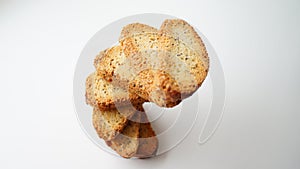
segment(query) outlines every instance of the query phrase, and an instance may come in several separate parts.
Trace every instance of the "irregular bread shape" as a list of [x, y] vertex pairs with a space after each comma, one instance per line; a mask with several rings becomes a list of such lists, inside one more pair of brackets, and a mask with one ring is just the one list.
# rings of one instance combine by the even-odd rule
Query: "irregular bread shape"
[[204, 67], [208, 70], [209, 68], [209, 61], [208, 54], [206, 50], [205, 46], [202, 40], [197, 33], [194, 28], [185, 21], [180, 19], [166, 19], [162, 24], [160, 28], [160, 34], [168, 37], [172, 37], [179, 40], [189, 47], [192, 50], [198, 53], [200, 57]]
[[[135, 87], [138, 86], [143, 86], [143, 81], [137, 76], [153, 76], [153, 71], [148, 72], [143, 70], [149, 62], [150, 63], [157, 66], [151, 68], [162, 69], [159, 65], [163, 65], [154, 63], [151, 61], [156, 60], [159, 64], [159, 59], [152, 58], [147, 60], [147, 64], [143, 64], [146, 65], [142, 67], [131, 65], [127, 65], [128, 61], [127, 59], [143, 58], [139, 55], [135, 55], [131, 58], [127, 58], [126, 54], [126, 50], [131, 53], [134, 51], [138, 52], [138, 50], [145, 51], [145, 53], [143, 53], [143, 57], [148, 57], [147, 50], [152, 49], [156, 50], [161, 48], [158, 43], [158, 30], [152, 27], [142, 24], [130, 24], [123, 28], [120, 39], [121, 44], [126, 43], [128, 44], [132, 42], [131, 46], [139, 46], [139, 49], [130, 49], [129, 45], [124, 45], [127, 47], [122, 49], [123, 46], [118, 45], [106, 50], [98, 55], [95, 60], [95, 66], [98, 72], [100, 72], [107, 81], [112, 81], [112, 83], [116, 85], [126, 89], [130, 88], [131, 93], [135, 93], [141, 97], [149, 99], [149, 101], [152, 101], [163, 107], [172, 107], [178, 104], [181, 100], [180, 96], [181, 93], [172, 89], [174, 91], [166, 91], [164, 90], [170, 90], [170, 85], [168, 89], [167, 89], [160, 84], [160, 87], [155, 86], [152, 84], [147, 86], [151, 88], [143, 87], [153, 93], [147, 92], [142, 89], [137, 90]], [[170, 75], [164, 71], [155, 70], [161, 75], [164, 74], [163, 77], [168, 77], [168, 79], [173, 79]], [[155, 96], [159, 93], [162, 93], [166, 96], [161, 98], [148, 96]], [[173, 81], [165, 82], [166, 83], [173, 84], [177, 83]], [[137, 81], [136, 85], [129, 86], [129, 82], [131, 82], [130, 85]], [[132, 63], [136, 65], [141, 64], [134, 62]], [[149, 41], [149, 43], [145, 43], [145, 41]], [[150, 35], [150, 39], [148, 36], [145, 35]], [[132, 80], [135, 78], [134, 82]], [[160, 100], [160, 102], [156, 101]], [[109, 66], [102, 66], [107, 65]]]
[[[123, 88], [128, 88], [128, 85], [131, 90], [143, 98], [147, 100], [153, 101], [160, 106], [167, 107], [171, 107], [176, 105], [183, 99], [194, 93], [201, 85], [207, 75], [209, 62], [205, 47], [200, 38], [191, 26], [184, 21], [180, 20], [166, 20], [159, 31], [152, 29], [144, 30], [146, 26], [142, 24], [135, 24], [133, 33], [129, 33], [134, 24], [124, 28], [120, 40], [121, 46], [118, 45], [108, 50], [104, 55], [101, 60], [102, 65], [108, 65], [99, 69], [101, 64], [98, 64], [97, 70], [101, 70], [98, 72], [103, 72], [106, 80], [112, 81]], [[142, 77], [138, 77], [140, 72], [147, 69], [151, 70], [154, 64], [161, 66], [156, 70], [161, 70], [165, 75], [163, 76], [169, 76], [172, 81], [168, 82], [161, 81], [161, 83], [173, 84], [176, 83], [176, 85], [171, 86], [171, 92], [165, 91], [166, 86], [162, 84], [157, 85], [163, 87], [156, 90], [162, 91], [166, 97], [163, 99], [159, 99], [157, 95], [155, 98], [149, 98], [150, 93], [143, 95], [140, 93], [145, 93], [144, 88], [137, 89], [137, 88], [132, 89], [131, 86], [133, 78], [138, 85], [147, 80]], [[138, 67], [141, 71], [137, 71], [134, 67], [128, 67], [128, 63], [133, 61], [137, 58], [144, 58], [145, 61]], [[147, 60], [148, 57], [147, 52], [151, 54], [153, 50], [157, 52], [155, 56]], [[160, 56], [166, 55], [168, 59], [166, 60]], [[187, 33], [179, 34], [180, 30]], [[129, 63], [130, 66], [135, 65], [136, 61], [133, 64]], [[144, 75], [149, 76], [146, 72], [143, 72]], [[129, 71], [124, 74], [124, 70]], [[156, 103], [155, 100], [161, 100]]]
[[[131, 53], [124, 53], [128, 56], [126, 62], [130, 62], [136, 59], [129, 59], [135, 57], [135, 58], [144, 57], [145, 50], [142, 46], [145, 44], [149, 44], [145, 46], [151, 46], [151, 43], [158, 47], [157, 57], [152, 59], [147, 62], [144, 62], [145, 65], [151, 65], [151, 62], [157, 63], [159, 61], [165, 61], [162, 58], [160, 53], [162, 53], [166, 56], [172, 56], [167, 61], [157, 64], [159, 65], [164, 65], [161, 63], [165, 63], [165, 67], [161, 66], [161, 70], [165, 71], [167, 73], [174, 78], [178, 85], [183, 98], [187, 97], [194, 93], [201, 85], [205, 78], [206, 78], [209, 66], [209, 60], [207, 54], [206, 49], [201, 39], [192, 27], [186, 22], [182, 20], [178, 19], [164, 21], [159, 31], [156, 35], [142, 34], [140, 36], [128, 37], [122, 44], [124, 49], [129, 47]], [[154, 43], [152, 40], [154, 35], [158, 41]], [[148, 50], [155, 50], [155, 48], [148, 48]], [[115, 72], [115, 77], [119, 78], [116, 74]], [[121, 76], [125, 79], [127, 77]]]

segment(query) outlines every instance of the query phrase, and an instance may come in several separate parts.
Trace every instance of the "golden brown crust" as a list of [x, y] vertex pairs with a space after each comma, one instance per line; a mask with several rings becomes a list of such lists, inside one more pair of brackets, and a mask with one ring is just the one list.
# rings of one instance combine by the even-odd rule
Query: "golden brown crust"
[[[148, 98], [150, 102], [153, 102], [162, 107], [171, 107], [175, 106], [180, 103], [181, 99], [181, 94], [177, 84], [175, 80], [167, 73], [163, 71], [159, 70], [151, 70], [147, 69], [147, 70], [142, 71], [130, 82], [129, 87], [130, 91], [135, 92], [140, 96], [143, 98]], [[140, 80], [143, 79], [145, 80]]]
[[162, 37], [166, 37], [166, 39], [170, 39], [171, 36], [174, 39], [171, 41], [163, 43], [170, 46], [170, 42], [171, 44], [177, 47], [168, 49], [172, 53], [177, 56], [178, 59], [187, 64], [187, 66], [191, 68], [190, 74], [193, 75], [195, 80], [194, 85], [190, 84], [186, 86], [186, 90], [182, 90], [182, 94], [183, 98], [187, 97], [193, 94], [195, 90], [199, 88], [205, 79], [207, 75], [209, 67], [209, 60], [207, 52], [204, 44], [201, 39], [192, 26], [185, 21], [180, 19], [172, 19], [168, 20], [165, 20], [160, 28], [159, 33]]
[[107, 81], [111, 82], [113, 77], [115, 68], [125, 59], [125, 56], [120, 45], [118, 45], [107, 49], [99, 53], [94, 60], [94, 65], [97, 71], [99, 76], [100, 76]]
[[[191, 26], [182, 20], [166, 20], [161, 27], [159, 32], [152, 28], [150, 29], [146, 29], [147, 26], [140, 24], [135, 24], [129, 25], [123, 29], [120, 41], [121, 44], [114, 47], [106, 52], [103, 60], [102, 65], [110, 65], [104, 68], [103, 74], [107, 77], [105, 79], [113, 82], [114, 84], [126, 89], [130, 86], [130, 90], [145, 99], [152, 101], [161, 106], [170, 107], [177, 105], [180, 101], [180, 100], [193, 94], [201, 85], [207, 75], [209, 63], [206, 50], [204, 45], [200, 38]], [[150, 97], [154, 90], [148, 90], [155, 87], [146, 87], [142, 88], [132, 87], [132, 85], [138, 86], [142, 84], [148, 85], [143, 82], [149, 80], [138, 75], [141, 70], [146, 69], [151, 69], [154, 64], [161, 66], [156, 69], [173, 78], [165, 78], [166, 81], [161, 80], [159, 86], [163, 87], [166, 84], [174, 84], [174, 79], [177, 83], [178, 87], [175, 85], [172, 86], [172, 90], [166, 91], [160, 89], [160, 95], [164, 95], [167, 96], [163, 99], [159, 98], [158, 91], [151, 99]], [[156, 59], [148, 60], [144, 65], [136, 62], [137, 58], [147, 58], [147, 56], [143, 56], [148, 50], [165, 51], [170, 55], [168, 61]], [[180, 32], [186, 32], [186, 34], [180, 34]], [[146, 77], [148, 73], [143, 73]], [[164, 100], [164, 104], [161, 104], [162, 100]], [[133, 77], [136, 77], [133, 82]], [[174, 69], [178, 70], [176, 73]], [[163, 61], [160, 63], [157, 61]], [[124, 67], [124, 65], [129, 64]]]
[[193, 94], [201, 85], [207, 75], [209, 67], [209, 61], [205, 46], [201, 39], [192, 26], [182, 20], [165, 20], [159, 30], [146, 25], [137, 23], [127, 25], [123, 29], [119, 40], [120, 44], [100, 52], [93, 61], [97, 71], [89, 76], [86, 81], [86, 102], [94, 107], [93, 118], [93, 125], [96, 130], [99, 137], [104, 139], [109, 146], [124, 158], [136, 157], [143, 158], [147, 158], [155, 155], [158, 147], [158, 141], [155, 133], [143, 109], [143, 103], [149, 100], [163, 107], [171, 107], [175, 106], [181, 102], [181, 100]]
[[94, 64], [93, 64], [95, 68], [99, 65], [103, 57], [107, 51], [107, 49], [106, 49], [102, 51], [100, 51], [100, 53], [95, 57], [94, 62]]

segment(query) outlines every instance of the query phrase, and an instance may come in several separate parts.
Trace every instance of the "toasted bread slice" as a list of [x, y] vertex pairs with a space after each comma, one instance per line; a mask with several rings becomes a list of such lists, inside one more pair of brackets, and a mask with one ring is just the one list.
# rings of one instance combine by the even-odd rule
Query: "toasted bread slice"
[[121, 37], [120, 35], [119, 41], [121, 42], [129, 37], [131, 38], [131, 37], [142, 34], [148, 34], [157, 33], [158, 30], [155, 28], [148, 25], [143, 24], [139, 23], [131, 23], [133, 24], [129, 24], [124, 27], [123, 28], [121, 32]]
[[135, 157], [144, 158], [148, 158], [156, 155], [156, 153], [158, 146], [158, 140], [154, 131], [151, 126], [151, 124], [148, 119], [146, 113], [142, 112], [141, 115], [141, 122], [139, 130], [139, 145], [136, 155], [135, 153]]
[[[100, 52], [96, 57], [94, 60], [94, 65], [100, 75], [102, 75], [104, 79], [111, 82], [113, 79], [115, 68], [119, 67], [118, 66], [126, 61], [126, 50], [128, 54], [129, 55], [133, 49], [129, 46], [135, 47], [136, 49], [137, 44], [142, 44], [139, 46], [144, 48], [142, 49], [147, 49], [154, 44], [157, 40], [154, 37], [151, 43], [147, 43], [151, 46], [146, 46], [148, 45], [147, 44], [143, 44], [140, 42], [145, 41], [142, 37], [141, 35], [145, 34], [149, 34], [149, 35], [153, 34], [156, 35], [158, 31], [157, 29], [147, 25], [138, 23], [133, 23], [135, 24], [130, 24], [124, 27], [122, 30], [120, 38], [120, 44], [117, 45], [105, 50]], [[123, 43], [127, 43], [126, 47], [125, 49], [123, 45], [120, 45]], [[135, 38], [133, 37], [139, 37], [137, 38], [133, 39]], [[136, 42], [134, 41], [137, 40]]]
[[[171, 89], [170, 85], [166, 88], [165, 84], [171, 84], [176, 87], [176, 83], [172, 77], [164, 71], [154, 70], [145, 71], [144, 69], [149, 68], [148, 63], [152, 65], [151, 69], [162, 69], [162, 63], [164, 64], [168, 62], [160, 62], [162, 58], [156, 54], [156, 58], [152, 58], [148, 57], [147, 51], [150, 49], [156, 50], [161, 49], [158, 42], [158, 29], [142, 24], [136, 23], [134, 24], [130, 24], [123, 28], [120, 39], [120, 44], [128, 44], [126, 45], [117, 45], [100, 53], [95, 59], [94, 64], [97, 70], [106, 80], [111, 82], [116, 85], [126, 89], [129, 88], [131, 93], [135, 93], [143, 98], [147, 98], [150, 101], [154, 102], [161, 106], [168, 107], [172, 107], [176, 105], [180, 102], [181, 98], [180, 99], [181, 94], [177, 88], [176, 92], [173, 86]], [[160, 77], [166, 77], [173, 80], [171, 81], [163, 82], [167, 78], [161, 79], [157, 79], [163, 83], [156, 86], [152, 83], [148, 83], [151, 78], [142, 80], [138, 77], [155, 76], [154, 72], [158, 73]], [[143, 51], [142, 54], [137, 54], [129, 58], [126, 56], [139, 51]], [[139, 62], [144, 61], [138, 58], [149, 58], [151, 59], [146, 59], [147, 64], [142, 64]], [[172, 67], [171, 63], [169, 63], [167, 67]], [[163, 93], [164, 97], [157, 97], [158, 95], [162, 96]], [[136, 89], [140, 86], [143, 89]], [[128, 61], [128, 59], [132, 60], [135, 62]], [[109, 66], [102, 66], [107, 65]]]
[[121, 156], [125, 158], [137, 157], [140, 158], [148, 158], [154, 156], [157, 150], [158, 146], [158, 141], [154, 132], [149, 122], [145, 113], [143, 112], [137, 112], [134, 117], [133, 116], [134, 121], [129, 121], [128, 123], [121, 133], [115, 139], [108, 141], [106, 141], [107, 145], [111, 147], [114, 150]]
[[[174, 19], [170, 20], [165, 20], [162, 24], [161, 29], [160, 27], [160, 32], [162, 39], [172, 37], [175, 39], [171, 42], [175, 47], [167, 49], [175, 56], [190, 69], [190, 73], [194, 78], [196, 84], [195, 86], [191, 85], [187, 85], [188, 83], [181, 85], [183, 95], [187, 95], [187, 96], [191, 95], [194, 91], [200, 87], [202, 83], [205, 79], [207, 75], [209, 67], [209, 60], [207, 51], [203, 42], [192, 26], [185, 21], [180, 19]], [[167, 44], [169, 43], [164, 43]]]
[[159, 42], [158, 30], [157, 29], [150, 26], [138, 23], [133, 23], [135, 24], [130, 24], [126, 26], [123, 28], [119, 39], [120, 45], [123, 50], [124, 55], [127, 57], [136, 53], [139, 51], [143, 51], [151, 49], [157, 49], [157, 50], [161, 48]]
[[[176, 19], [171, 20], [166, 20], [162, 25], [158, 33], [156, 34], [142, 34], [139, 36], [128, 37], [122, 44], [124, 49], [128, 48], [131, 50], [124, 52], [127, 57], [126, 62], [130, 62], [134, 61], [138, 58], [151, 58], [146, 61], [144, 59], [143, 64], [145, 70], [148, 65], [149, 70], [155, 64], [160, 66], [160, 69], [170, 75], [177, 83], [180, 89], [182, 99], [191, 95], [200, 87], [205, 78], [206, 78], [209, 66], [209, 61], [205, 47], [200, 37], [188, 23], [182, 20]], [[148, 55], [144, 56], [145, 53], [151, 53], [151, 50], [156, 50], [158, 51], [156, 55]], [[147, 52], [145, 52], [144, 44], [149, 47]], [[157, 40], [154, 42], [152, 41], [153, 35]], [[116, 72], [115, 73], [114, 77], [119, 78]], [[121, 76], [124, 79], [131, 77]], [[130, 65], [136, 65], [135, 63]], [[139, 64], [140, 68], [141, 64]]]
[[98, 106], [100, 110], [109, 110], [113, 109], [117, 107], [122, 107], [127, 106], [131, 104], [134, 106], [138, 106], [143, 104], [146, 100], [143, 99], [137, 95], [133, 93], [130, 93], [124, 89], [121, 88], [117, 86], [115, 86], [103, 79], [102, 80], [102, 76], [97, 73], [99, 72], [96, 72], [89, 75], [86, 81], [86, 103], [92, 106]]
[[[129, 88], [131, 92], [134, 92], [144, 99], [149, 100], [163, 107], [172, 107], [178, 104], [183, 99], [194, 93], [201, 85], [207, 75], [209, 63], [205, 47], [200, 38], [191, 26], [183, 20], [167, 20], [162, 24], [161, 29], [157, 31], [142, 24], [132, 24], [124, 28], [120, 40], [120, 44], [106, 51], [96, 66], [98, 71], [105, 76], [105, 79], [110, 81], [123, 88]], [[148, 87], [143, 87], [145, 83], [148, 79], [145, 78], [153, 75], [152, 68], [157, 72], [161, 71], [161, 73], [157, 73], [156, 78], [167, 77], [167, 78], [159, 80], [160, 84], [158, 83], [147, 84]], [[134, 33], [129, 33], [131, 28]], [[104, 67], [100, 65], [109, 65]]]
[[134, 156], [138, 150], [139, 144], [139, 140], [138, 140], [140, 124], [140, 123], [137, 122], [140, 121], [141, 115], [138, 111], [133, 117], [134, 121], [129, 121], [128, 123], [121, 133], [114, 139], [110, 141], [106, 141], [106, 144], [112, 148], [114, 150], [121, 156], [125, 158], [130, 158]]
[[170, 37], [170, 36], [176, 39], [177, 39], [193, 51], [197, 52], [204, 67], [207, 71], [209, 68], [209, 60], [207, 52], [205, 46], [203, 42], [197, 33], [192, 26], [187, 23], [186, 21], [179, 19], [166, 19], [162, 24], [160, 30], [160, 34], [164, 36]]
[[125, 54], [124, 54], [121, 46], [119, 45], [117, 45], [110, 48], [100, 52], [95, 58], [94, 61], [94, 65], [99, 75], [101, 75], [103, 79], [104, 79], [110, 82], [112, 81], [114, 73], [114, 69], [119, 65], [124, 62], [126, 58]]
[[123, 129], [135, 113], [137, 111], [132, 107], [124, 107], [121, 109], [114, 109], [103, 111], [101, 111], [96, 105], [93, 110], [92, 120], [93, 124], [94, 127], [99, 137], [107, 141], [114, 139]]

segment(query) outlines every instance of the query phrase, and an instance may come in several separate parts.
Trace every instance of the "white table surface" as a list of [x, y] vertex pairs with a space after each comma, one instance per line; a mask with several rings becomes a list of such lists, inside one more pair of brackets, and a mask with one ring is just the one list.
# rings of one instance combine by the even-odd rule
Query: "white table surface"
[[[46, 168], [99, 168], [112, 169], [121, 168], [125, 169], [142, 168], [164, 168], [247, 169], [294, 169], [300, 167], [300, 112], [299, 108], [300, 92], [299, 86], [300, 60], [300, 3], [296, 1], [225, 1], [154, 1], [92, 1], [11, 1], [5, 0], [0, 2], [0, 75], [1, 79], [0, 96], [0, 168]], [[76, 62], [85, 44], [102, 27], [122, 17], [145, 12], [163, 13], [173, 15], [186, 20], [196, 26], [209, 40], [215, 49], [223, 66], [226, 82], [226, 106], [222, 123], [210, 141], [203, 145], [197, 144], [198, 134], [195, 130], [177, 147], [164, 155], [147, 160], [128, 160], [114, 157], [99, 149], [89, 140], [81, 129], [74, 111], [72, 94], [73, 76]]]

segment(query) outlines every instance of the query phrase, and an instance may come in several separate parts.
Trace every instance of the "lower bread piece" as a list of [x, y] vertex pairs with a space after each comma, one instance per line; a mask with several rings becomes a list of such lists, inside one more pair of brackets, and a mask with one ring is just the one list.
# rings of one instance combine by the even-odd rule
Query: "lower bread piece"
[[92, 117], [93, 125], [99, 137], [107, 141], [114, 139], [123, 129], [126, 125], [131, 117], [133, 116], [136, 111], [133, 107], [123, 108], [119, 110], [115, 109], [104, 111], [100, 110], [97, 106], [94, 108]]
[[138, 112], [134, 115], [133, 120], [135, 121], [129, 121], [128, 123], [121, 133], [114, 139], [110, 141], [106, 141], [106, 144], [112, 148], [114, 150], [121, 156], [125, 158], [130, 158], [134, 156], [138, 150], [139, 144], [139, 140], [138, 140], [140, 124], [136, 121], [140, 121], [141, 114]]
[[148, 158], [156, 155], [156, 154], [158, 147], [158, 140], [154, 131], [152, 128], [150, 123], [147, 117], [146, 113], [142, 112], [141, 115], [141, 122], [139, 130], [139, 146], [136, 154], [135, 157], [142, 158]]

